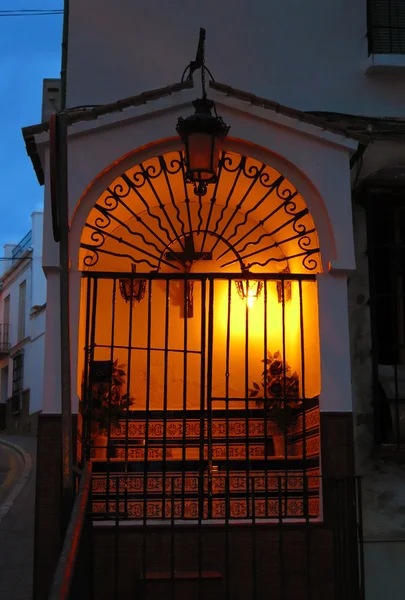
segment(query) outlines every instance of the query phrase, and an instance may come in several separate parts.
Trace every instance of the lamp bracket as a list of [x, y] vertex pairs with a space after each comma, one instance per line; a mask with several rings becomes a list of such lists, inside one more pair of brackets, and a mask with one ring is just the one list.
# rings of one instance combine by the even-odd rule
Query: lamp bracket
[[205, 88], [205, 72], [207, 72], [210, 77], [212, 81], [215, 81], [210, 71], [205, 64], [205, 46], [206, 32], [205, 28], [200, 28], [199, 38], [195, 60], [191, 61], [184, 71], [181, 80], [183, 82], [187, 74], [187, 79], [191, 81], [194, 72], [200, 69], [201, 73], [202, 98], [206, 99], [207, 96]]

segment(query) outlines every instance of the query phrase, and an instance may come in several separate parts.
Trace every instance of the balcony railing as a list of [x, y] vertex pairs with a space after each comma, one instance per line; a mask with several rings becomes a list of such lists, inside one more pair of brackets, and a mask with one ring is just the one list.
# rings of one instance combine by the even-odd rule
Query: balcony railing
[[405, 54], [405, 4], [396, 0], [368, 0], [368, 32], [369, 54]]
[[32, 230], [30, 230], [19, 243], [12, 251], [11, 261], [12, 265], [17, 260], [31, 247], [32, 243]]
[[10, 347], [10, 325], [8, 324], [0, 324], [0, 356], [4, 356], [4, 355], [9, 353]]

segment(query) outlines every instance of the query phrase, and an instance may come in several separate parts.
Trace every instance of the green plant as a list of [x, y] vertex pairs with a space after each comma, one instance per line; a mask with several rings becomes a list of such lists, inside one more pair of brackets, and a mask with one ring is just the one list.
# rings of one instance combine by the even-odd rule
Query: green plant
[[125, 415], [124, 411], [134, 404], [134, 399], [126, 393], [126, 373], [122, 364], [118, 364], [118, 359], [116, 359], [112, 366], [111, 382], [106, 382], [93, 384], [92, 393], [92, 407], [91, 414], [94, 434], [108, 432], [109, 424], [119, 427], [119, 420]]
[[277, 423], [280, 429], [285, 430], [287, 425], [294, 423], [296, 416], [294, 409], [300, 405], [302, 401], [299, 397], [299, 377], [296, 371], [291, 373], [292, 369], [288, 364], [284, 365], [279, 350], [273, 354], [268, 351], [266, 359], [262, 360], [264, 367], [260, 383], [254, 382], [249, 390], [249, 397], [253, 398], [257, 398], [257, 404], [266, 408], [268, 418]]

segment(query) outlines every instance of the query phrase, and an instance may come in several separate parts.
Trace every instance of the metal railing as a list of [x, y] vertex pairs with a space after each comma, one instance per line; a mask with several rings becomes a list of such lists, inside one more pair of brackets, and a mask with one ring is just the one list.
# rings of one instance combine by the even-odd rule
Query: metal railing
[[92, 587], [92, 554], [91, 533], [92, 525], [89, 516], [89, 505], [91, 498], [92, 463], [87, 461], [83, 469], [78, 490], [65, 537], [60, 557], [49, 595], [49, 600], [78, 600], [82, 598], [88, 600], [92, 597], [91, 591]]
[[368, 30], [368, 44], [369, 54], [405, 54], [405, 4], [396, 0], [368, 0], [368, 10], [367, 14]]
[[10, 324], [6, 324], [2, 323], [4, 324], [0, 324], [0, 354], [4, 354], [9, 352], [10, 348]]
[[[319, 597], [330, 597], [336, 600], [365, 600], [360, 479], [355, 477], [335, 479], [318, 476], [315, 481], [277, 476], [271, 484], [274, 498], [272, 519], [264, 518], [261, 503], [264, 482], [258, 477], [251, 477], [249, 483], [248, 519], [235, 519], [233, 500], [230, 490], [232, 483], [227, 477], [216, 475], [223, 496], [222, 519], [214, 523], [206, 520], [207, 495], [207, 477], [201, 479], [200, 511], [186, 523], [177, 517], [181, 490], [175, 476], [167, 476], [161, 495], [164, 501], [163, 518], [156, 520], [155, 511], [139, 513], [137, 526], [131, 527], [124, 520], [128, 515], [128, 491], [135, 487], [145, 504], [147, 496], [137, 480], [139, 473], [127, 474], [126, 478], [110, 475], [108, 484], [111, 491], [106, 513], [88, 509], [93, 493], [97, 494], [100, 477], [92, 475], [92, 465], [86, 462], [51, 590], [48, 600], [83, 600], [107, 598], [117, 599], [139, 597], [145, 600], [159, 597], [181, 600], [186, 595], [204, 600], [215, 598], [235, 599], [245, 597], [254, 600], [270, 596], [276, 600], [313, 600]], [[321, 493], [323, 505], [322, 514], [317, 516], [309, 501], [302, 500], [302, 490], [316, 489]], [[109, 520], [108, 526], [94, 523], [101, 518]]]
[[[310, 600], [327, 597], [337, 600], [364, 600], [364, 578], [362, 541], [360, 480], [356, 478], [332, 479], [318, 477], [318, 484], [322, 479], [322, 495], [324, 499], [324, 515], [319, 519], [312, 519], [310, 505], [291, 496], [291, 515], [286, 519], [286, 483], [283, 477], [275, 477], [273, 519], [263, 518], [260, 505], [262, 490], [256, 489], [255, 478], [251, 479], [249, 495], [249, 519], [236, 519], [233, 511], [229, 480], [225, 480], [224, 498], [222, 520], [215, 522], [206, 519], [207, 498], [201, 498], [201, 511], [196, 511], [195, 518], [186, 522], [179, 519], [179, 495], [175, 476], [167, 477], [164, 495], [164, 519], [159, 519], [154, 510], [140, 512], [136, 526], [131, 527], [126, 523], [127, 491], [134, 482], [137, 489], [136, 474], [127, 476], [125, 486], [121, 477], [110, 477], [111, 499], [107, 513], [92, 513], [95, 519], [110, 519], [110, 526], [94, 527], [94, 547], [95, 573], [104, 573], [95, 579], [94, 598], [151, 598], [159, 597], [177, 600], [183, 599], [186, 586], [189, 597], [202, 599], [221, 598], [235, 599], [244, 597], [253, 600], [270, 597], [276, 600]], [[93, 480], [93, 493], [97, 488], [97, 479]], [[139, 493], [147, 502], [140, 486]], [[297, 509], [294, 516], [294, 501]]]
[[24, 252], [30, 248], [32, 244], [32, 231], [31, 229], [24, 237], [14, 249], [12, 251], [11, 262], [13, 265], [15, 261], [22, 256]]

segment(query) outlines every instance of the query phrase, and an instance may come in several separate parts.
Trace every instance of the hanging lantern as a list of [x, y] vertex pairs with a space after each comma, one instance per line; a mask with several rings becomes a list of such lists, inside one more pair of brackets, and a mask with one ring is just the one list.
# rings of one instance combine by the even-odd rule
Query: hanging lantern
[[241, 299], [247, 302], [248, 308], [252, 308], [260, 295], [263, 288], [263, 281], [251, 280], [236, 280], [235, 282], [238, 293]]
[[220, 152], [222, 144], [230, 129], [220, 117], [211, 115], [215, 103], [204, 97], [193, 102], [195, 114], [185, 119], [179, 118], [176, 129], [185, 147], [185, 176], [187, 181], [194, 184], [196, 195], [201, 196], [206, 194], [207, 184], [214, 183], [217, 179], [217, 174]]
[[[205, 88], [205, 72], [212, 76], [210, 72], [205, 65], [205, 40], [206, 34], [205, 29], [201, 28], [196, 57], [183, 72], [182, 82], [188, 71], [188, 79], [192, 79], [192, 74], [200, 68], [201, 78], [202, 98], [194, 101], [195, 114], [184, 119], [179, 117], [176, 129], [185, 147], [185, 180], [194, 184], [194, 191], [197, 196], [202, 196], [206, 194], [208, 184], [216, 182], [220, 151], [222, 144], [230, 129], [216, 113], [214, 102], [208, 99]], [[211, 115], [214, 109], [215, 116]]]
[[[146, 291], [147, 285], [147, 281], [143, 279], [127, 278], [125, 279], [120, 279], [119, 284], [120, 292], [123, 299], [127, 302], [132, 301], [132, 305], [136, 302], [140, 302], [144, 298]], [[132, 273], [136, 273], [136, 265], [132, 264]]]

